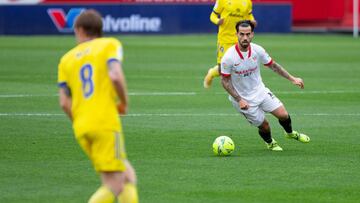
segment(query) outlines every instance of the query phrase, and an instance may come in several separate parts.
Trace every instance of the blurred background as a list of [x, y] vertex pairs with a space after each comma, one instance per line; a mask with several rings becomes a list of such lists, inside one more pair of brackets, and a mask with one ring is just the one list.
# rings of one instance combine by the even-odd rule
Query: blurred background
[[[100, 11], [104, 17], [105, 33], [148, 34], [178, 34], [185, 33], [189, 34], [206, 33], [216, 33], [216, 27], [211, 24], [209, 17], [215, 0], [96, 0], [0, 0], [0, 35], [26, 35], [31, 34], [40, 35], [71, 33], [74, 19], [83, 9], [94, 8]], [[356, 0], [253, 0], [253, 13], [259, 23], [256, 32], [279, 33], [302, 32], [341, 32], [357, 34], [357, 27], [353, 24], [360, 21], [357, 13], [360, 9]], [[354, 10], [354, 3], [358, 5]]]

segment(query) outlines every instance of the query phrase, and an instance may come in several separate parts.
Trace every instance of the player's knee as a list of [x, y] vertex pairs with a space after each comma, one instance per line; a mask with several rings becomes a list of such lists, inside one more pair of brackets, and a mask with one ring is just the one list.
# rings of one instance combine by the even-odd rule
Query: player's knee
[[125, 181], [128, 183], [136, 184], [137, 183], [137, 179], [135, 170], [134, 169], [128, 160], [127, 162], [126, 160], [126, 171], [124, 173], [125, 177]]
[[287, 120], [289, 117], [289, 115], [287, 111], [285, 109], [285, 111], [280, 114], [279, 113], [278, 119], [282, 121]]
[[287, 111], [284, 106], [279, 107], [277, 110], [276, 109], [273, 113], [272, 111], [273, 115], [274, 115], [280, 120], [287, 120], [289, 116], [288, 112]]
[[265, 119], [259, 127], [258, 127], [260, 131], [265, 132], [271, 131], [270, 130], [270, 126], [268, 121], [266, 120]]
[[102, 176], [102, 181], [104, 185], [111, 189], [115, 196], [116, 195], [120, 194], [124, 187], [125, 181], [125, 174], [118, 172], [103, 172], [101, 178]]

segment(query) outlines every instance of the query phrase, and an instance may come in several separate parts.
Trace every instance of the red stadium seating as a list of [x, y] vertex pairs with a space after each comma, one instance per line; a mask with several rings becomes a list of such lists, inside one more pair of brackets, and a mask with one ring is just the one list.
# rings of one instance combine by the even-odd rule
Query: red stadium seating
[[288, 2], [292, 3], [293, 7], [293, 22], [294, 30], [309, 29], [324, 29], [325, 31], [330, 30], [351, 30], [353, 22], [353, 0], [253, 0], [254, 3], [280, 3]]

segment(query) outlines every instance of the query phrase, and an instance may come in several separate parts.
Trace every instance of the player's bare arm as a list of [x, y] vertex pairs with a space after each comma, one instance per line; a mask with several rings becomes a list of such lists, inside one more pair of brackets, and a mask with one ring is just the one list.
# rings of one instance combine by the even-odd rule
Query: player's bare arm
[[248, 109], [249, 106], [247, 102], [243, 99], [241, 97], [236, 91], [231, 82], [231, 76], [227, 77], [222, 77], [222, 79], [221, 81], [224, 88], [239, 104], [240, 108], [244, 110]]
[[210, 21], [216, 25], [220, 26], [221, 25], [224, 23], [224, 18], [219, 18], [219, 14], [214, 11], [213, 11], [210, 16]]
[[121, 63], [117, 61], [113, 61], [108, 64], [109, 74], [111, 81], [112, 81], [115, 88], [117, 94], [120, 100], [120, 102], [118, 105], [118, 110], [120, 114], [126, 114], [127, 110], [128, 100], [127, 90], [124, 73], [123, 74]]
[[220, 18], [217, 24], [219, 26], [223, 24], [224, 22], [224, 18]]
[[70, 91], [68, 87], [63, 87], [59, 89], [59, 103], [62, 109], [67, 115], [70, 118], [71, 122], [73, 120], [72, 117], [71, 109], [72, 103], [71, 98]]
[[298, 86], [303, 89], [304, 87], [304, 83], [302, 79], [293, 76], [289, 73], [279, 64], [275, 62], [274, 62], [268, 67], [271, 69], [275, 72], [279, 74], [281, 76], [289, 80], [294, 84]]

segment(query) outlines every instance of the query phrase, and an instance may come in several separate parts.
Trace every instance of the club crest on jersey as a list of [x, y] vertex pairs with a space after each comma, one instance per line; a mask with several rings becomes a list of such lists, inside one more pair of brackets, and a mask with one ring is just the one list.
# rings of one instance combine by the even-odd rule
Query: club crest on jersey
[[61, 32], [65, 33], [72, 32], [73, 30], [73, 28], [74, 22], [76, 18], [81, 12], [85, 10], [84, 8], [71, 8], [65, 16], [65, 14], [63, 9], [55, 8], [51, 8], [47, 10], [47, 11], [52, 21], [60, 33]]
[[222, 52], [224, 52], [224, 47], [222, 45], [220, 48], [221, 53]]
[[255, 56], [253, 56], [252, 59], [255, 63], [257, 61], [257, 57]]

